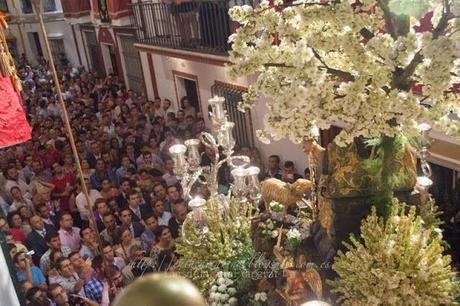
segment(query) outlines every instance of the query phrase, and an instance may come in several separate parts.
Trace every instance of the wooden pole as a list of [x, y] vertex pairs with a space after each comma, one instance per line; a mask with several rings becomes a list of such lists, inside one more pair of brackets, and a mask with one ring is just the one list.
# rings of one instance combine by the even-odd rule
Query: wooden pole
[[59, 81], [47, 35], [46, 29], [44, 23], [41, 9], [42, 5], [42, 0], [32, 0], [37, 16], [38, 16], [41, 30], [44, 39], [46, 50], [49, 60], [49, 65], [51, 69], [57, 96], [61, 106], [65, 126], [68, 136], [74, 158], [76, 162], [77, 170], [82, 188], [82, 190], [86, 200], [86, 208], [89, 212], [89, 220], [90, 226], [93, 230], [98, 242], [98, 249], [102, 257], [104, 254], [102, 244], [102, 240], [99, 233], [95, 219], [92, 205], [90, 201], [89, 191], [86, 186], [80, 160], [73, 135], [66, 106], [63, 97]]

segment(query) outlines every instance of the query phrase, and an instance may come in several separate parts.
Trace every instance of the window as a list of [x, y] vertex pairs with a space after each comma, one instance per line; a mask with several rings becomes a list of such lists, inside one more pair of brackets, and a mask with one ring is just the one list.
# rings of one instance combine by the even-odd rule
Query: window
[[24, 14], [29, 14], [33, 13], [33, 9], [32, 5], [31, 0], [22, 0], [22, 10]]
[[7, 12], [9, 12], [7, 2], [7, 0], [0, 0], [0, 11]]
[[49, 39], [50, 47], [52, 52], [53, 58], [55, 63], [60, 63], [63, 55], [65, 58], [65, 52], [64, 43], [63, 39]]
[[45, 12], [52, 12], [56, 11], [56, 5], [55, 0], [43, 0], [44, 13]]
[[37, 56], [43, 56], [43, 52], [42, 47], [40, 42], [40, 38], [38, 32], [30, 32], [28, 33], [31, 46], [34, 52]]

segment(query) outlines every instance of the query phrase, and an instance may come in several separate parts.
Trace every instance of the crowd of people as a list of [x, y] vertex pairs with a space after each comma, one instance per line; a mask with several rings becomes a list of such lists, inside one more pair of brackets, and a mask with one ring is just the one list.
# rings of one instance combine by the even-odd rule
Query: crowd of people
[[[0, 160], [3, 171], [0, 177], [0, 229], [5, 237], [17, 280], [21, 286], [28, 305], [108, 305], [124, 286], [145, 273], [171, 270], [177, 258], [175, 251], [175, 240], [180, 234], [180, 227], [189, 212], [187, 201], [183, 198], [180, 183], [173, 170], [174, 164], [168, 150], [170, 146], [195, 137], [200, 133], [208, 130], [200, 113], [185, 97], [181, 99], [179, 110], [173, 107], [171, 100], [155, 98], [153, 102], [127, 88], [116, 76], [100, 77], [81, 68], [63, 67], [58, 69], [65, 102], [71, 121], [72, 131], [82, 168], [84, 183], [89, 193], [89, 204], [83, 193], [71, 147], [62, 119], [62, 113], [47, 63], [43, 62], [32, 69], [24, 57], [17, 66], [24, 88], [22, 93], [27, 117], [33, 129], [31, 141], [0, 151]], [[287, 161], [281, 170], [279, 155], [269, 156], [267, 169], [262, 171], [262, 178], [271, 177], [292, 181], [298, 178], [292, 162]], [[231, 180], [230, 171], [224, 166], [219, 173], [220, 190], [225, 193]], [[262, 163], [255, 149], [240, 147], [238, 152], [248, 156], [262, 169]], [[213, 162], [214, 155], [211, 149], [202, 149], [202, 165], [208, 165]], [[205, 198], [210, 195], [205, 185], [197, 184], [192, 192]]]

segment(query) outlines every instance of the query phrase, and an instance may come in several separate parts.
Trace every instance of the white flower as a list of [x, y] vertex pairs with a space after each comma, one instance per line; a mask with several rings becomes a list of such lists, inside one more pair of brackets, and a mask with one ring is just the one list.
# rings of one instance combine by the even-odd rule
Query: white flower
[[238, 301], [237, 298], [233, 297], [231, 297], [228, 301], [229, 304], [232, 305], [236, 305]]
[[218, 287], [215, 285], [213, 285], [210, 290], [212, 292], [218, 291], [217, 290]]
[[230, 296], [227, 294], [222, 294], [220, 298], [221, 301], [223, 302], [227, 302], [229, 300]]
[[271, 230], [271, 236], [272, 238], [276, 238], [278, 235], [278, 231], [277, 230], [273, 230], [272, 232]]
[[222, 271], [217, 272], [217, 276], [216, 274], [217, 278], [221, 278], [224, 277], [224, 272]]
[[260, 301], [264, 302], [267, 301], [267, 294], [265, 292], [261, 292], [259, 297]]
[[233, 274], [232, 276], [232, 272], [224, 272], [223, 275], [225, 278], [232, 278]]
[[226, 281], [225, 280], [223, 277], [219, 277], [217, 280], [217, 284], [220, 285], [225, 284]]
[[225, 292], [227, 288], [228, 287], [224, 284], [222, 284], [218, 287], [218, 291], [221, 292]]
[[227, 294], [234, 295], [235, 295], [237, 291], [235, 288], [231, 287], [232, 288], [228, 288], [227, 292], [229, 293]]
[[287, 239], [299, 239], [301, 238], [301, 234], [297, 229], [293, 228], [289, 230], [286, 235]]
[[233, 284], [234, 283], [232, 279], [226, 279], [226, 285], [229, 286]]

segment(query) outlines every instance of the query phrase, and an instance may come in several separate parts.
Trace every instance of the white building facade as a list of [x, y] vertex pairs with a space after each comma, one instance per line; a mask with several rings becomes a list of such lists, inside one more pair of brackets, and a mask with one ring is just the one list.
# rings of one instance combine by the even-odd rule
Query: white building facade
[[[0, 0], [0, 9], [7, 12], [8, 18], [9, 29], [5, 31], [10, 50], [15, 58], [24, 54], [30, 63], [33, 65], [37, 63], [40, 57], [47, 59], [44, 38], [41, 33], [37, 15], [36, 15], [31, 0]], [[75, 37], [72, 32], [72, 28], [65, 20], [60, 0], [42, 0], [43, 4], [43, 16], [47, 31], [53, 56], [56, 62], [59, 64], [64, 56], [72, 65], [76, 66], [80, 64], [77, 52]]]

